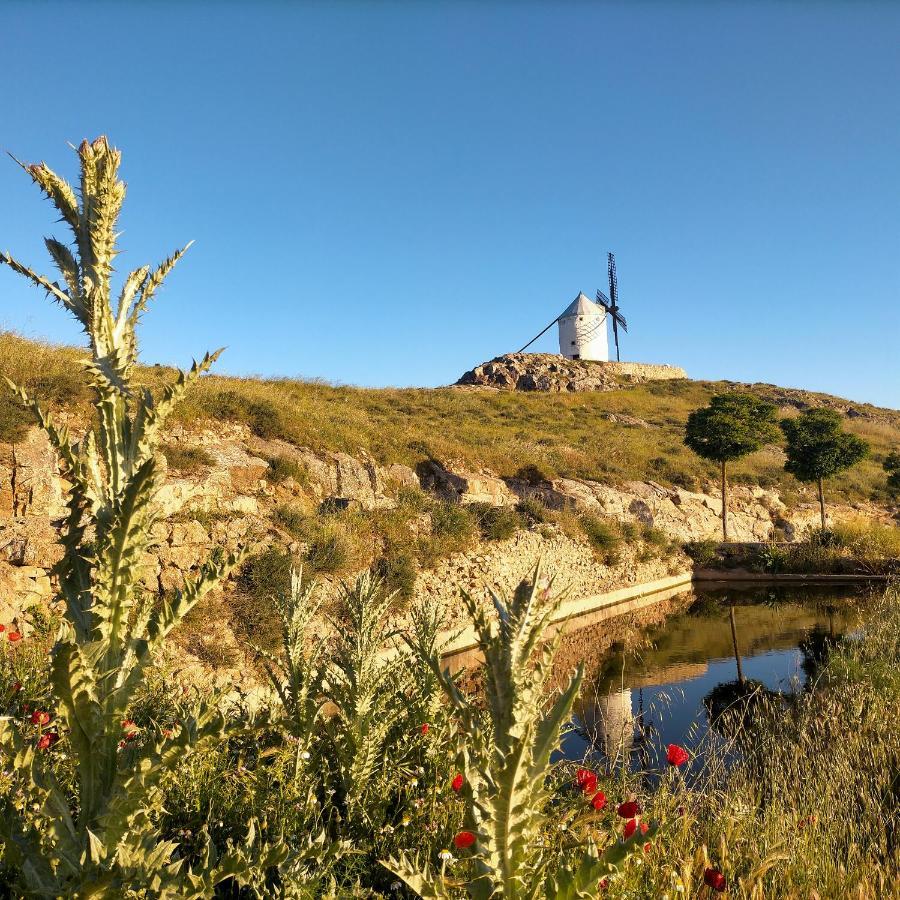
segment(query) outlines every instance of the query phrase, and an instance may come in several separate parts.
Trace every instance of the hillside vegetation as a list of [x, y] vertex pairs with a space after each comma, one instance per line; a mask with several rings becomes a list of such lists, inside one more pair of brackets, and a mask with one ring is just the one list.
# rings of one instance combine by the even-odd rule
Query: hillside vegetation
[[[618, 391], [572, 394], [524, 393], [465, 388], [360, 388], [289, 379], [234, 378], [211, 375], [203, 378], [173, 418], [189, 424], [208, 419], [242, 422], [262, 438], [281, 438], [299, 446], [356, 454], [363, 449], [382, 465], [397, 462], [412, 466], [428, 457], [474, 470], [487, 469], [504, 478], [528, 471], [532, 477], [573, 477], [612, 483], [643, 479], [693, 489], [716, 478], [716, 466], [698, 458], [683, 445], [683, 428], [689, 413], [735, 383], [682, 380], [625, 385]], [[830, 485], [829, 496], [843, 501], [888, 500], [882, 461], [900, 442], [900, 412], [809, 392], [758, 384], [742, 386], [777, 404], [785, 416], [807, 406], [826, 405], [854, 413], [846, 417], [846, 428], [872, 443], [872, 456]], [[3, 374], [23, 384], [50, 405], [88, 414], [90, 398], [73, 362], [83, 356], [80, 350], [27, 340], [10, 332], [0, 334], [0, 357]], [[778, 489], [788, 501], [809, 491], [783, 471], [784, 454], [774, 445], [733, 465], [733, 481]], [[23, 432], [30, 419], [4, 394], [0, 399], [0, 440], [10, 442]], [[154, 389], [172, 377], [174, 370], [152, 365], [139, 370], [139, 380]], [[603, 417], [613, 415], [642, 419], [648, 427], [622, 424]]]

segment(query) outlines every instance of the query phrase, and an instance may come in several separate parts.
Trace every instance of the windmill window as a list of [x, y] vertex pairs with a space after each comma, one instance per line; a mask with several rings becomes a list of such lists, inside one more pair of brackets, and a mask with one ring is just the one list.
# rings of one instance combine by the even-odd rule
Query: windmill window
[[571, 346], [575, 346], [576, 345], [576, 341], [574, 340], [571, 341]]

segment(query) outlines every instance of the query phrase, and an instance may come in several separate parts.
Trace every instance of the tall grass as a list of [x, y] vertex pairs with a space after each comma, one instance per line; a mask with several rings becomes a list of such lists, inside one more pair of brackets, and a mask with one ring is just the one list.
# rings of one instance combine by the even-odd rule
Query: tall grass
[[[553, 395], [452, 389], [365, 389], [285, 379], [268, 380], [211, 376], [204, 379], [175, 415], [185, 423], [224, 419], [246, 424], [255, 434], [321, 450], [355, 453], [364, 448], [380, 463], [398, 462], [412, 466], [429, 456], [475, 470], [486, 467], [502, 476], [539, 478], [561, 476], [617, 482], [648, 479], [695, 489], [716, 478], [714, 467], [691, 454], [681, 441], [688, 413], [722, 390], [723, 383], [686, 381], [652, 382], [606, 393]], [[32, 393], [88, 413], [88, 398], [72, 364], [78, 354], [72, 349], [33, 342], [9, 333], [0, 334], [0, 356], [5, 374], [34, 388]], [[830, 493], [840, 500], [886, 499], [885, 476], [877, 460], [900, 442], [900, 413], [859, 405], [877, 419], [848, 419], [845, 427], [873, 442], [874, 457], [835, 482]], [[782, 470], [783, 455], [774, 447], [734, 465], [734, 480], [797, 491], [797, 483]], [[647, 429], [624, 428], [602, 418], [611, 411], [639, 416], [654, 426]], [[144, 367], [137, 378], [153, 389], [173, 373], [164, 367]], [[767, 385], [752, 386], [761, 398], [781, 402], [790, 392]], [[16, 416], [12, 406], [0, 407], [0, 420]], [[798, 392], [798, 396], [818, 403], [822, 396]]]

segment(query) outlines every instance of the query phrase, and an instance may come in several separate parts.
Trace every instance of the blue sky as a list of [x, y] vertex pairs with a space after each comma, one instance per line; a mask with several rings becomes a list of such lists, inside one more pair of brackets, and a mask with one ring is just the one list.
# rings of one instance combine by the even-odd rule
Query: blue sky
[[[65, 144], [105, 132], [124, 153], [123, 174], [129, 185], [120, 269], [160, 260], [179, 244], [196, 240], [145, 320], [144, 359], [184, 365], [208, 348], [228, 346], [218, 371], [312, 377], [367, 386], [452, 383], [466, 368], [525, 343], [582, 291], [605, 287], [605, 250], [616, 251], [622, 309], [630, 322], [622, 358], [683, 365], [693, 377], [774, 382], [900, 407], [900, 4], [575, 3], [183, 4], [5, 4], [0, 35], [0, 147], [74, 177], [75, 157]], [[63, 231], [30, 182], [12, 162], [0, 162], [0, 247], [46, 269], [41, 236]], [[0, 326], [59, 341], [80, 339], [63, 312], [0, 270]], [[556, 350], [553, 332], [534, 349]]]

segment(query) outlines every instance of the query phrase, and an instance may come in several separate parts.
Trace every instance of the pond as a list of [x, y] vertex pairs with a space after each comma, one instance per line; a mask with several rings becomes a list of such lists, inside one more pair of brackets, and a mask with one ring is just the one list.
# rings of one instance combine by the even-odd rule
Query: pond
[[696, 746], [709, 729], [709, 715], [704, 701], [719, 685], [732, 685], [738, 678], [738, 659], [743, 678], [757, 681], [770, 690], [784, 694], [801, 691], [826, 658], [831, 644], [861, 627], [865, 590], [857, 587], [762, 587], [730, 588], [696, 590], [634, 615], [579, 628], [577, 620], [570, 620], [558, 657], [559, 673], [570, 672], [577, 661], [584, 661], [586, 669], [581, 696], [576, 706], [575, 729], [566, 735], [561, 755], [577, 761], [590, 754], [611, 764], [626, 760], [630, 766], [647, 770], [662, 767], [667, 743]]

